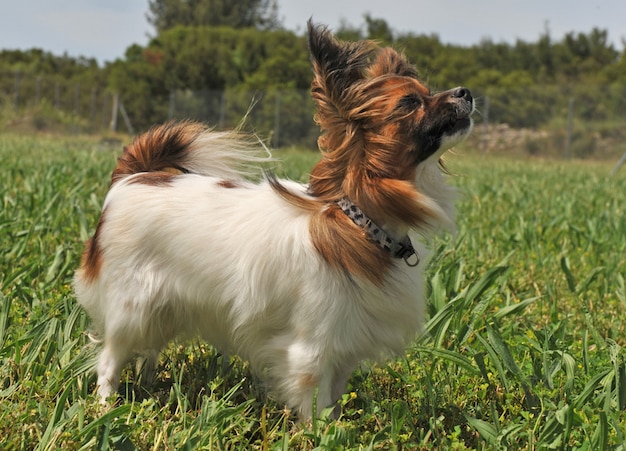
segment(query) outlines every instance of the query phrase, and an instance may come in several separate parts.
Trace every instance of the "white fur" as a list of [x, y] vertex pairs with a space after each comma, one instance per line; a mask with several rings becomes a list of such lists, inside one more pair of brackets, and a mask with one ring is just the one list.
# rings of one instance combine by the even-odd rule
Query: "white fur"
[[[220, 158], [233, 158], [210, 144], [193, 151], [195, 168], [213, 176], [187, 174], [176, 177], [170, 186], [155, 186], [131, 182], [134, 174], [114, 184], [106, 198], [98, 244], [103, 249], [101, 270], [95, 280], [88, 280], [80, 269], [74, 280], [78, 300], [90, 314], [104, 342], [98, 365], [98, 391], [103, 400], [117, 390], [121, 369], [137, 353], [155, 355], [172, 338], [201, 336], [222, 352], [237, 354], [250, 361], [252, 369], [266, 378], [275, 396], [306, 418], [311, 416], [315, 390], [318, 386], [318, 411], [336, 401], [345, 389], [348, 377], [362, 359], [377, 359], [391, 353], [400, 353], [419, 329], [424, 315], [424, 271], [428, 258], [428, 248], [413, 239], [422, 263], [413, 269], [398, 259], [381, 285], [351, 277], [328, 266], [313, 247], [309, 235], [309, 214], [285, 201], [265, 182], [255, 184], [236, 177], [237, 188], [223, 188], [224, 177], [234, 180], [231, 160], [220, 175]], [[453, 221], [452, 191], [445, 187], [435, 159], [424, 162], [417, 174], [427, 178], [428, 194]], [[306, 187], [290, 181], [280, 181], [292, 191], [306, 197]]]

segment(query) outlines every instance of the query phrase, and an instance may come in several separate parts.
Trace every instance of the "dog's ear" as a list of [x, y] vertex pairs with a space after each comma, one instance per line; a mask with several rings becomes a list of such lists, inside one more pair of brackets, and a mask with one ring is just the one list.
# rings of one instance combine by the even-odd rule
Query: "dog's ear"
[[341, 99], [349, 87], [366, 76], [366, 68], [370, 65], [372, 54], [376, 46], [371, 41], [345, 42], [338, 41], [325, 26], [315, 26], [310, 19], [308, 24], [308, 42], [314, 74], [314, 79], [312, 83], [312, 96], [319, 105], [329, 102], [333, 104], [336, 108], [341, 109], [342, 105]]

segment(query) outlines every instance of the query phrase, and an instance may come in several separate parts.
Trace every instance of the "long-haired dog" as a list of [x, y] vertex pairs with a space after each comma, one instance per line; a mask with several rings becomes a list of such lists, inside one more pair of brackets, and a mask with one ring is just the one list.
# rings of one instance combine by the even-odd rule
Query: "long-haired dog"
[[419, 80], [417, 71], [401, 54], [368, 41], [350, 43], [338, 42], [326, 28], [308, 24], [308, 40], [313, 68], [312, 96], [318, 107], [315, 119], [322, 131], [318, 142], [323, 156], [311, 173], [308, 186], [266, 175], [261, 182], [251, 182], [242, 169], [255, 163], [254, 151], [263, 147], [233, 132], [214, 132], [192, 122], [171, 123], [153, 128], [125, 148], [112, 175], [111, 185], [94, 236], [88, 241], [75, 281], [76, 296], [93, 320], [103, 346], [97, 366], [99, 394], [103, 400], [116, 391], [123, 367], [136, 354], [154, 357], [172, 338], [200, 336], [225, 353], [234, 353], [248, 360], [254, 372], [266, 380], [274, 396], [306, 418], [318, 413], [312, 411], [316, 394], [318, 411], [339, 399], [350, 375], [360, 361], [403, 352], [404, 346], [416, 336], [424, 315], [424, 269], [429, 255], [422, 236], [454, 223], [453, 190], [445, 184], [439, 161], [443, 152], [466, 137], [471, 130], [474, 102], [469, 90], [461, 87], [433, 95]]

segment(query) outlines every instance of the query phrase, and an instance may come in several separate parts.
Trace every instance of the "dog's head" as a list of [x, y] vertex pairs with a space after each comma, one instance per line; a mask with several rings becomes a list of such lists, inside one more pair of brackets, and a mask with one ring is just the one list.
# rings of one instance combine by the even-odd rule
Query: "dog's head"
[[419, 81], [417, 71], [403, 55], [390, 48], [381, 48], [371, 41], [339, 42], [325, 27], [316, 27], [309, 21], [309, 45], [314, 73], [312, 96], [317, 105], [316, 121], [323, 130], [318, 142], [324, 156], [312, 173], [310, 184], [312, 194], [331, 200], [347, 196], [364, 208], [376, 200], [370, 198], [380, 196], [381, 185], [398, 190], [403, 182], [414, 184], [417, 167], [421, 164], [436, 163], [443, 152], [464, 139], [472, 128], [471, 115], [474, 109], [474, 102], [469, 90], [461, 87], [434, 94]]

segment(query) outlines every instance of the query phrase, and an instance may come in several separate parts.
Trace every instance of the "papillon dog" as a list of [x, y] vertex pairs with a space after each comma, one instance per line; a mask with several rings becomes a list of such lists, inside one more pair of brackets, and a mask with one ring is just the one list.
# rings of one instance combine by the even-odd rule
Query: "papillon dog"
[[116, 392], [123, 368], [134, 356], [146, 356], [153, 367], [161, 349], [174, 338], [201, 337], [221, 352], [240, 355], [265, 382], [274, 397], [307, 419], [335, 403], [343, 394], [352, 371], [364, 360], [374, 361], [403, 351], [420, 330], [425, 310], [424, 272], [428, 259], [427, 236], [440, 228], [454, 228], [454, 189], [446, 185], [440, 159], [445, 151], [465, 138], [471, 130], [474, 101], [468, 88], [460, 87], [434, 94], [418, 79], [418, 73], [402, 54], [369, 41], [341, 42], [328, 29], [308, 22], [308, 40], [314, 76], [310, 90], [317, 109], [314, 118], [322, 131], [318, 140], [321, 156], [306, 185], [278, 178], [258, 168], [258, 179], [250, 178], [250, 167], [264, 168], [263, 145], [239, 132], [212, 131], [197, 123], [181, 122], [156, 126], [126, 146], [113, 172], [111, 183], [94, 235], [88, 240], [74, 283], [77, 299], [92, 319], [102, 347], [97, 364], [97, 392], [103, 401]]

